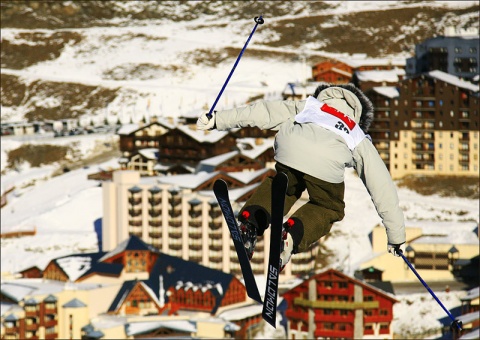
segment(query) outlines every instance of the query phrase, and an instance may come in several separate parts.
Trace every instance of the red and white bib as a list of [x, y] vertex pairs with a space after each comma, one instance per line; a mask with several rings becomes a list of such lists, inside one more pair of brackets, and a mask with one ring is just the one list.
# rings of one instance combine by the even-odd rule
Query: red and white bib
[[367, 136], [365, 134], [361, 129], [351, 118], [343, 113], [311, 96], [307, 98], [304, 109], [295, 117], [295, 121], [299, 123], [314, 123], [338, 134], [345, 140], [350, 150], [354, 150], [359, 143]]

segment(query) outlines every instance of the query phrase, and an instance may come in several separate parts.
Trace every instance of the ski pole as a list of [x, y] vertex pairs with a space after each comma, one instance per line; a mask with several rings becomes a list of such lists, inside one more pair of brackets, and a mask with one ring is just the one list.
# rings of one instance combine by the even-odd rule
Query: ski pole
[[255, 23], [256, 23], [245, 44], [239, 55], [236, 60], [233, 67], [228, 76], [218, 95], [207, 116], [210, 120], [212, 117], [212, 113], [217, 103], [225, 89], [229, 81], [245, 50], [246, 49], [249, 42], [256, 30], [257, 26], [262, 24], [265, 22], [264, 21], [261, 14], [259, 17], [255, 17], [254, 19]]
[[405, 262], [423, 285], [429, 292], [437, 302], [443, 309], [447, 314], [452, 321], [453, 321], [451, 325], [452, 330], [453, 332], [453, 325], [455, 325], [456, 326], [458, 331], [462, 331], [462, 322], [455, 319], [451, 313], [449, 311], [442, 303], [427, 284], [420, 276], [413, 266], [404, 255], [402, 250], [398, 248], [397, 252], [398, 252]]

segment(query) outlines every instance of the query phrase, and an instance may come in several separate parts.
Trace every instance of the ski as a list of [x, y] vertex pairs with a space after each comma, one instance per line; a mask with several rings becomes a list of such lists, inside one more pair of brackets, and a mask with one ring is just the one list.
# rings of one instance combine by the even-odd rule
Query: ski
[[218, 202], [225, 219], [234, 243], [235, 248], [240, 265], [248, 296], [257, 302], [262, 303], [261, 297], [259, 293], [257, 285], [244, 245], [234, 214], [229, 198], [228, 188], [227, 183], [223, 180], [219, 179], [214, 182], [213, 190]]
[[273, 179], [271, 196], [272, 194], [271, 207], [271, 231], [270, 244], [269, 261], [266, 282], [265, 295], [263, 304], [262, 315], [264, 319], [276, 329], [276, 317], [278, 290], [278, 286], [280, 270], [279, 266], [282, 235], [283, 215], [285, 199], [285, 195], [288, 183], [288, 178], [285, 173], [278, 173]]

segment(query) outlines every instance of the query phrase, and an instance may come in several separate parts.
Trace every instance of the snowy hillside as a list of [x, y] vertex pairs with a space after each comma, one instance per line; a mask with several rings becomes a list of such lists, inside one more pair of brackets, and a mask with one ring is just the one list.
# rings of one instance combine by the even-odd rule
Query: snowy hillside
[[[446, 25], [478, 25], [478, 1], [362, 1], [208, 2], [207, 8], [191, 7], [206, 2], [188, 1], [178, 5], [175, 1], [153, 2], [92, 1], [101, 11], [94, 18], [84, 7], [79, 22], [68, 16], [56, 18], [54, 11], [25, 9], [15, 13], [18, 2], [2, 6], [2, 97], [1, 101], [2, 123], [42, 119], [77, 118], [84, 123], [109, 121], [127, 123], [155, 116], [177, 116], [208, 109], [214, 101], [254, 25], [253, 17], [263, 13], [266, 23], [258, 28], [217, 106], [218, 109], [240, 105], [254, 97], [278, 98], [288, 82], [302, 81], [309, 77], [311, 64], [325, 57], [376, 51], [371, 57], [408, 58], [415, 43], [443, 31]], [[102, 192], [98, 182], [87, 180], [87, 176], [102, 169], [118, 168], [117, 158], [52, 177], [59, 164], [37, 167], [22, 164], [15, 170], [7, 168], [7, 152], [27, 143], [37, 144], [72, 145], [81, 157], [88, 157], [95, 153], [95, 145], [117, 141], [110, 133], [60, 138], [42, 138], [33, 140], [11, 137], [1, 137], [2, 192], [12, 186], [17, 188], [8, 196], [9, 204], [1, 210], [1, 232], [36, 228], [36, 236], [1, 240], [1, 273], [15, 272], [34, 265], [43, 269], [52, 258], [76, 252], [89, 252], [98, 250], [95, 222], [102, 218]], [[368, 234], [380, 220], [366, 190], [352, 171], [346, 175], [346, 218], [334, 226], [326, 245], [334, 251], [332, 262], [351, 276], [357, 266], [372, 254]], [[443, 221], [456, 230], [470, 230], [479, 220], [478, 200], [426, 196], [401, 188], [398, 195], [409, 226]], [[395, 329], [406, 329], [415, 321], [423, 329], [435, 328], [436, 317], [442, 317], [426, 294], [410, 302], [408, 296], [401, 297], [402, 303], [397, 305]], [[441, 296], [449, 308], [460, 304], [459, 293]], [[65, 1], [63, 9], [76, 10], [73, 1]], [[435, 311], [426, 318], [423, 313], [429, 310]]]
[[[198, 109], [211, 107], [254, 25], [253, 18], [262, 12], [265, 22], [256, 31], [218, 105], [218, 109], [240, 105], [251, 98], [264, 94], [267, 98], [278, 97], [288, 82], [301, 81], [311, 76], [310, 66], [325, 57], [363, 53], [370, 57], [409, 58], [416, 42], [442, 33], [447, 25], [478, 27], [478, 4], [474, 1], [430, 1], [422, 2], [400, 1], [285, 1], [279, 2], [257, 1], [175, 2], [124, 2], [118, 1], [77, 3], [67, 1], [53, 8], [46, 4], [33, 9], [20, 2], [2, 3], [2, 122], [8, 121], [68, 118], [78, 118], [87, 124], [93, 120], [101, 122], [106, 118], [114, 122], [138, 121], [153, 115], [178, 116]], [[16, 10], [24, 14], [21, 20], [16, 20]]]

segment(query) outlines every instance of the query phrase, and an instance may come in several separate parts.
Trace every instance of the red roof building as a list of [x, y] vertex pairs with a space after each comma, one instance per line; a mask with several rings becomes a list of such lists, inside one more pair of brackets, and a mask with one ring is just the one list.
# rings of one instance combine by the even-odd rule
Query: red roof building
[[290, 339], [307, 338], [352, 338], [356, 339], [367, 338], [393, 338], [393, 331], [390, 326], [393, 319], [393, 306], [397, 301], [392, 295], [366, 283], [353, 278], [333, 269], [330, 269], [314, 275], [288, 291], [282, 295], [287, 303], [286, 316], [288, 323], [288, 334]]

